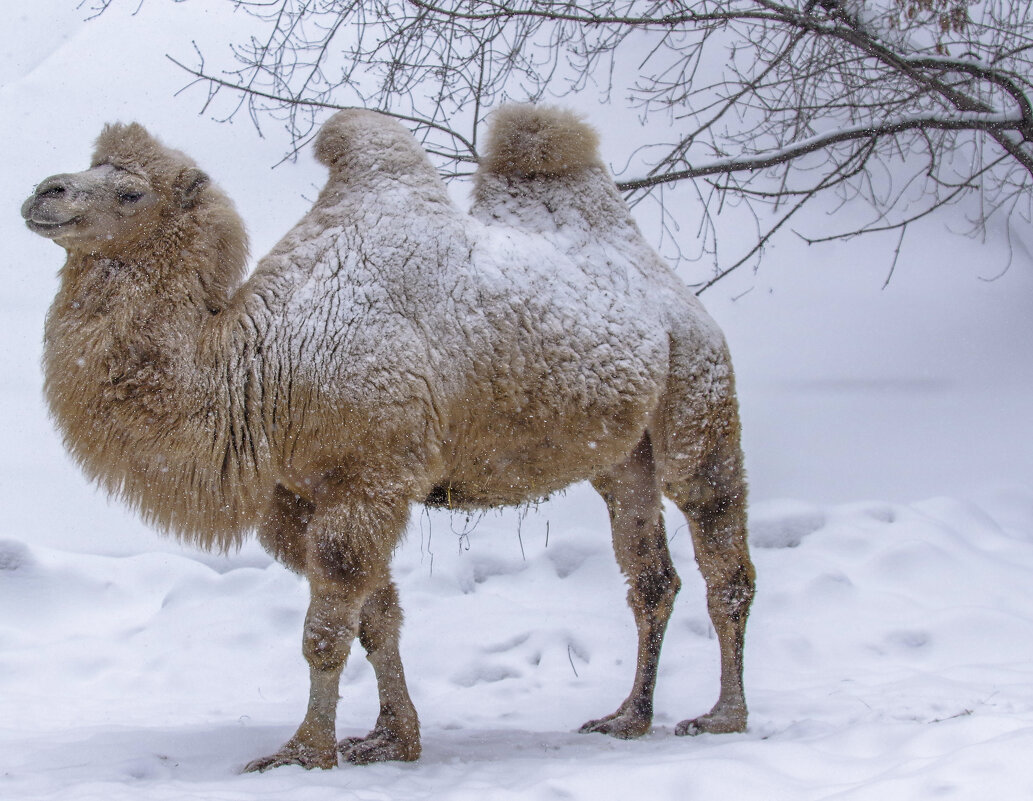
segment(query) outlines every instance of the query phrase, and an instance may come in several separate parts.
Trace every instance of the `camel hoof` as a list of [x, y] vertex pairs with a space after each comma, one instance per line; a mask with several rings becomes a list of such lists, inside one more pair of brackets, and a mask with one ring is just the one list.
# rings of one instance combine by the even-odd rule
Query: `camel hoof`
[[714, 711], [694, 719], [690, 719], [680, 722], [675, 729], [675, 735], [680, 736], [696, 736], [702, 734], [724, 734], [741, 732], [746, 730], [746, 713], [743, 708], [729, 711]]
[[328, 752], [310, 747], [297, 744], [287, 743], [280, 751], [273, 755], [256, 759], [250, 762], [243, 768], [242, 773], [263, 772], [273, 768], [289, 765], [298, 765], [309, 770], [314, 768], [329, 769], [337, 766], [337, 750], [332, 750]]
[[375, 729], [365, 737], [345, 738], [338, 743], [338, 751], [345, 760], [353, 764], [362, 765], [388, 761], [415, 761], [420, 757], [421, 747], [418, 739], [414, 742], [408, 742], [396, 733], [386, 729]]
[[651, 727], [651, 720], [625, 712], [617, 712], [600, 719], [589, 721], [580, 727], [579, 733], [602, 733], [620, 739], [634, 739], [647, 734]]

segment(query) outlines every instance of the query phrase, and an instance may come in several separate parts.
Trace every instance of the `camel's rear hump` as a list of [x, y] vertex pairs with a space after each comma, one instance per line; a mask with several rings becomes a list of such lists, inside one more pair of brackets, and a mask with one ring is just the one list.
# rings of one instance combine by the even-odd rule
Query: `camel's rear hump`
[[512, 105], [502, 107], [493, 114], [486, 147], [477, 170], [471, 215], [487, 224], [503, 224], [546, 235], [559, 233], [567, 240], [554, 243], [572, 255], [586, 243], [627, 250], [628, 240], [632, 240], [632, 250], [652, 250], [641, 236], [628, 208], [598, 153], [598, 134], [588, 123], [571, 111], [546, 106]]
[[563, 176], [590, 166], [599, 165], [597, 133], [577, 115], [570, 110], [521, 104], [504, 106], [494, 113], [485, 154], [481, 163], [482, 171], [494, 174], [518, 178]]

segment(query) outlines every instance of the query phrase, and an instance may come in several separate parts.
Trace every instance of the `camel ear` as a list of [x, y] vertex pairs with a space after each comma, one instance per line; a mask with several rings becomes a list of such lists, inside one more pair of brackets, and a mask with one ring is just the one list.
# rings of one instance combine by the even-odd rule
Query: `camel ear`
[[181, 207], [185, 209], [192, 208], [198, 201], [200, 192], [210, 183], [210, 177], [198, 168], [187, 168], [182, 171], [175, 182], [173, 188], [175, 196]]

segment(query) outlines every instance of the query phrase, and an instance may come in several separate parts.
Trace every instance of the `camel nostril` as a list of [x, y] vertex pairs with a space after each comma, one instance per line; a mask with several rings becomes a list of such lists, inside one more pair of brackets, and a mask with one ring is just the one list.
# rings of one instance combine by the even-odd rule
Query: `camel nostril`
[[22, 217], [37, 227], [32, 229], [38, 233], [44, 230], [53, 231], [71, 221], [75, 212], [75, 184], [66, 175], [54, 175], [37, 184], [35, 191], [23, 204], [21, 210]]

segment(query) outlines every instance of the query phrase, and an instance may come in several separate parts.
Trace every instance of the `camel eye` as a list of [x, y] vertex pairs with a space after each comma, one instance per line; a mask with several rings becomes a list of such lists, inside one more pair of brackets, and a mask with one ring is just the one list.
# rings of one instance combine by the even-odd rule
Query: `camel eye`
[[138, 202], [143, 196], [143, 192], [129, 191], [119, 192], [117, 196], [119, 202], [123, 204], [132, 204]]

